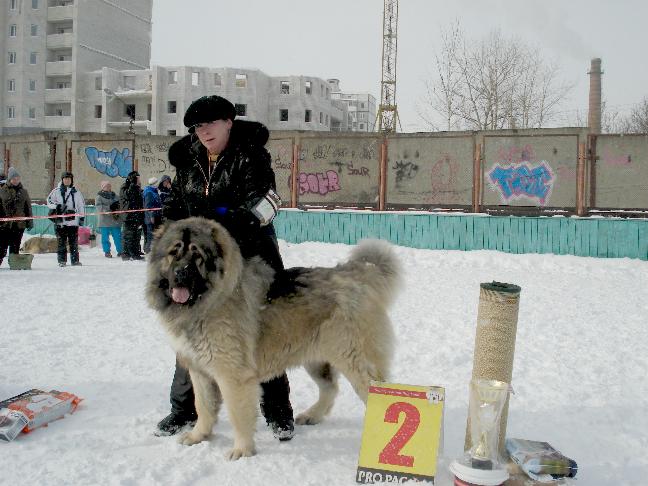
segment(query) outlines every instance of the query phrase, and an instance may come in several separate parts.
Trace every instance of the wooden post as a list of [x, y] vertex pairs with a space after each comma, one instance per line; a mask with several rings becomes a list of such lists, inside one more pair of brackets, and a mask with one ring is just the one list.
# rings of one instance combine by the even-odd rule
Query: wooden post
[[387, 164], [388, 146], [387, 137], [384, 137], [381, 145], [379, 165], [379, 198], [378, 211], [384, 211], [385, 207], [387, 184]]
[[300, 145], [293, 142], [293, 149], [291, 171], [291, 193], [290, 208], [296, 208], [298, 203], [298, 187], [297, 183], [298, 181], [299, 159]]
[[598, 159], [596, 147], [597, 137], [596, 135], [588, 135], [588, 142], [589, 148], [588, 153], [590, 178], [589, 189], [590, 199], [588, 208], [596, 208], [596, 191], [597, 187], [596, 174], [596, 165]]
[[481, 166], [482, 168], [481, 159], [481, 144], [477, 143], [475, 149], [473, 169], [473, 184], [472, 205], [472, 209], [473, 213], [479, 213], [481, 210], [481, 191], [482, 173]]
[[578, 149], [577, 170], [576, 193], [576, 214], [579, 216], [585, 216], [585, 169], [586, 147], [586, 143], [580, 142]]
[[72, 148], [71, 146], [67, 149], [66, 154], [66, 167], [65, 171], [72, 172]]

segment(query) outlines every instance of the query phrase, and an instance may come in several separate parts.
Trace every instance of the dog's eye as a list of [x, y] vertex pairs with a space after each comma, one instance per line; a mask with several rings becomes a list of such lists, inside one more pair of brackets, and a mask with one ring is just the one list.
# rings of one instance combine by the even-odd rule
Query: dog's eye
[[196, 245], [192, 243], [189, 246], [189, 251], [193, 253], [199, 253], [197, 245]]
[[173, 256], [175, 256], [179, 253], [183, 246], [183, 244], [182, 242], [178, 242], [169, 250], [169, 254]]

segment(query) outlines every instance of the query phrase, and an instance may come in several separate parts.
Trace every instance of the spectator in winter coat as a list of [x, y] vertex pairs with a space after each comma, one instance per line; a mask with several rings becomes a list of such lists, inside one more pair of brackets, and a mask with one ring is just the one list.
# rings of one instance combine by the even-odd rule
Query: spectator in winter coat
[[[21, 183], [21, 179], [20, 175], [16, 169], [11, 167], [8, 172], [7, 181], [4, 186], [0, 187], [0, 218], [5, 217], [32, 217], [31, 202], [28, 192]], [[24, 230], [33, 228], [33, 220], [28, 220], [0, 222], [0, 266], [7, 253], [7, 248], [11, 254], [18, 254]]]
[[[235, 120], [235, 108], [230, 102], [220, 96], [205, 96], [193, 102], [186, 111], [184, 123], [191, 133], [176, 142], [169, 149], [169, 161], [177, 169], [170, 194], [164, 202], [163, 215], [164, 219], [177, 220], [193, 216], [200, 216], [220, 222], [238, 242], [244, 259], [259, 255], [277, 271], [284, 270], [272, 222], [280, 202], [275, 192], [275, 178], [269, 153], [264, 147], [269, 137], [267, 128], [258, 122]], [[288, 441], [294, 434], [293, 412], [289, 399], [289, 383], [285, 374], [261, 385], [263, 392], [261, 409], [276, 438]], [[171, 390], [171, 413], [158, 424], [159, 434], [173, 434], [196, 418], [193, 389], [188, 371], [177, 363]]]
[[76, 266], [80, 266], [78, 244], [78, 229], [80, 225], [83, 225], [85, 212], [85, 202], [82, 194], [74, 186], [73, 174], [67, 171], [62, 173], [60, 184], [52, 190], [47, 199], [47, 204], [50, 209], [56, 210], [56, 214], [60, 215], [69, 214], [67, 215], [77, 214], [81, 216], [73, 216], [61, 217], [56, 219], [55, 230], [58, 242], [58, 247], [57, 256], [60, 267], [65, 267], [67, 259], [67, 248], [69, 247], [71, 265]]
[[161, 203], [164, 204], [165, 200], [170, 194], [172, 183], [171, 177], [165, 174], [160, 179], [158, 186], [158, 193], [160, 197]]
[[[122, 254], [122, 246], [121, 219], [119, 214], [98, 214], [97, 219], [97, 226], [100, 230], [102, 246], [105, 257], [112, 258], [110, 239], [111, 236], [119, 258]], [[112, 190], [110, 181], [102, 181], [100, 184], [101, 189], [98, 193], [95, 199], [95, 204], [97, 213], [103, 213], [117, 211], [119, 210], [119, 200], [116, 194]]]
[[122, 259], [126, 261], [129, 260], [143, 260], [140, 244], [141, 236], [141, 230], [144, 223], [143, 204], [140, 176], [137, 171], [132, 171], [128, 175], [120, 190], [120, 208], [122, 211], [129, 210], [137, 210], [137, 211], [124, 214], [122, 233], [123, 237], [123, 248]]
[[[148, 181], [148, 185], [144, 189], [143, 193], [144, 205], [144, 209], [149, 209], [144, 214], [144, 223], [145, 227], [144, 238], [144, 253], [148, 254], [150, 251], [153, 238], [153, 231], [160, 225], [162, 220], [161, 215], [161, 208], [162, 206], [157, 187], [158, 179], [152, 176]], [[156, 211], [152, 210], [154, 209], [159, 209]]]

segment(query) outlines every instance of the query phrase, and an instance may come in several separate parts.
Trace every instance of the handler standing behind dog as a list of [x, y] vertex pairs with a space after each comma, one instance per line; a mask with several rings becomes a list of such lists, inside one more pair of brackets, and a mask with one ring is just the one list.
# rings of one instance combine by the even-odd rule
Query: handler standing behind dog
[[[221, 223], [238, 243], [244, 259], [259, 255], [278, 273], [284, 269], [272, 223], [281, 201], [275, 192], [276, 186], [270, 155], [264, 147], [269, 137], [268, 128], [257, 122], [234, 120], [236, 114], [234, 106], [226, 99], [215, 95], [198, 98], [188, 107], [183, 121], [190, 134], [175, 142], [169, 149], [169, 162], [177, 169], [170, 194], [164, 202], [163, 215], [165, 219], [178, 220], [193, 216], [204, 217]], [[289, 382], [285, 374], [261, 385], [263, 391], [261, 410], [275, 437], [281, 440], [290, 440], [294, 434], [293, 412], [289, 399]], [[185, 425], [196, 420], [193, 390], [188, 371], [176, 362], [176, 369], [171, 388], [171, 413], [157, 425], [161, 434], [175, 434]]]

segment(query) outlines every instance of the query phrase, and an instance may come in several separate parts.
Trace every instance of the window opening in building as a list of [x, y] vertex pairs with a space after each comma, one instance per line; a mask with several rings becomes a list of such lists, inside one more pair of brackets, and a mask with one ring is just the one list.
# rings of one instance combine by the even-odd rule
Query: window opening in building
[[102, 105], [95, 105], [94, 108], [94, 118], [100, 119], [101, 117], [102, 119]]
[[31, 65], [35, 65], [37, 62], [37, 53], [35, 52], [31, 52], [30, 55], [30, 63]]
[[29, 91], [33, 91], [32, 92], [36, 90], [36, 80], [31, 80], [30, 78], [29, 83]]
[[168, 74], [168, 84], [177, 84], [178, 78], [178, 72], [176, 71], [169, 71]]
[[152, 104], [147, 104], [147, 120], [151, 121], [152, 119]]
[[288, 109], [280, 109], [280, 121], [283, 122], [287, 122], [288, 120]]
[[214, 81], [214, 85], [220, 87], [222, 84], [222, 76], [218, 73], [214, 73], [213, 76]]
[[34, 107], [29, 107], [28, 114], [29, 119], [35, 119], [36, 117], [36, 111]]
[[16, 10], [17, 6], [17, 0], [10, 0], [10, 10]]
[[102, 77], [96, 77], [95, 80], [95, 90], [102, 90]]
[[312, 82], [310, 81], [305, 81], [305, 94], [306, 94], [310, 95], [312, 92]]
[[174, 136], [176, 136], [176, 130], [172, 129], [168, 130], [167, 131], [167, 135]]
[[132, 104], [126, 104], [124, 114], [130, 118], [135, 120], [136, 109], [136, 105]]
[[305, 109], [305, 121], [306, 123], [310, 123], [311, 121], [312, 111], [307, 109], [306, 111]]
[[8, 91], [10, 92], [14, 92], [15, 90], [15, 79], [9, 79], [8, 82]]
[[245, 104], [237, 104], [239, 103], [235, 104], [235, 109], [236, 115], [242, 117], [247, 116], [247, 105]]
[[30, 29], [31, 36], [37, 36], [38, 34], [38, 25], [34, 24], [31, 24], [31, 31]]
[[191, 77], [193, 86], [199, 86], [200, 82], [200, 73], [198, 72], [192, 72], [192, 76]]
[[245, 88], [247, 85], [247, 75], [245, 74], [236, 74], [235, 85], [237, 87], [241, 88]]
[[7, 109], [7, 118], [10, 119], [14, 119], [15, 117], [15, 107], [11, 106], [8, 106]]
[[13, 25], [10, 25], [9, 34], [10, 37], [16, 37], [17, 35], [17, 27], [15, 24], [11, 24]]
[[38, 0], [32, 0], [32, 9], [38, 9], [38, 4], [39, 4]]
[[281, 81], [280, 84], [280, 93], [283, 94], [290, 94], [290, 82], [288, 81]]
[[175, 101], [168, 101], [167, 112], [168, 113], [176, 113], [177, 111], [177, 102]]
[[323, 114], [321, 111], [319, 114], [319, 123], [322, 124], [323, 124]]
[[135, 90], [136, 80], [135, 76], [124, 76], [123, 78], [124, 88], [131, 90]]
[[15, 64], [17, 59], [17, 55], [16, 52], [9, 52], [8, 55], [8, 63], [11, 64]]

